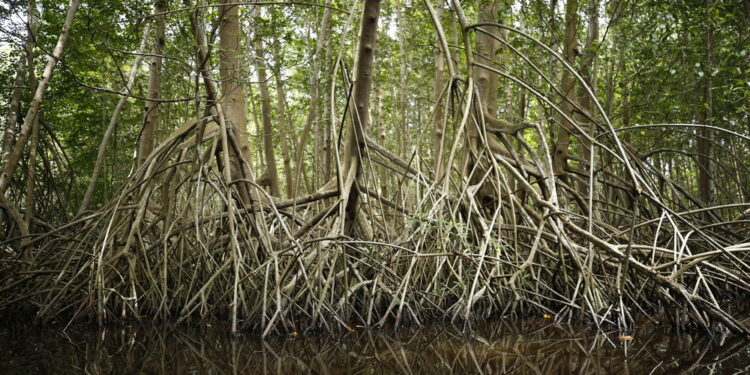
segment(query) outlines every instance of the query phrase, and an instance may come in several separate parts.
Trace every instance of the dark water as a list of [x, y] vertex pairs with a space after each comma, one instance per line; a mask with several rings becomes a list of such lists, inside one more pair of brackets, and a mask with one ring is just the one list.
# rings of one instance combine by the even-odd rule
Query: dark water
[[464, 334], [457, 327], [442, 325], [400, 330], [359, 330], [336, 337], [323, 335], [276, 337], [263, 341], [253, 334], [232, 339], [221, 327], [201, 329], [135, 326], [100, 331], [57, 327], [43, 329], [19, 326], [0, 327], [0, 374], [289, 374], [302, 373], [325, 374], [442, 374], [449, 373], [472, 374], [663, 374], [750, 374], [750, 347], [746, 340], [674, 333], [657, 329], [641, 329], [632, 335], [632, 340], [623, 340], [614, 332], [607, 334], [551, 324], [544, 320], [534, 321], [506, 321], [476, 324], [471, 334]]

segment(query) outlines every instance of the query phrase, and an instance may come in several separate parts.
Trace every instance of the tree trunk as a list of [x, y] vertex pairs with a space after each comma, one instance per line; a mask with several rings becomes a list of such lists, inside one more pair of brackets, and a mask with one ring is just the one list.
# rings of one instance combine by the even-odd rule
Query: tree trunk
[[330, 14], [330, 9], [325, 7], [320, 27], [317, 34], [319, 36], [316, 45], [311, 70], [312, 74], [311, 78], [310, 99], [310, 104], [305, 123], [297, 143], [297, 151], [295, 164], [297, 169], [295, 174], [294, 185], [294, 195], [299, 195], [299, 182], [304, 165], [303, 160], [305, 148], [309, 131], [317, 115], [317, 111], [319, 100], [320, 55], [323, 46], [327, 44], [327, 40], [329, 32]]
[[[498, 107], [497, 100], [498, 96], [499, 78], [497, 73], [477, 67], [474, 71], [474, 78], [479, 94], [479, 98], [483, 107], [483, 111], [493, 116], [497, 116]], [[484, 30], [489, 32], [492, 36], [480, 32], [476, 33], [477, 57], [476, 61], [485, 65], [490, 65], [497, 60], [497, 52], [500, 46], [498, 41], [492, 37], [499, 38], [501, 37], [499, 30], [494, 27], [488, 27]], [[481, 4], [479, 9], [478, 20], [479, 23], [489, 22], [493, 23], [497, 22], [497, 16], [499, 9], [499, 3], [495, 0]], [[479, 130], [474, 126], [470, 126], [469, 129], [473, 129], [471, 133], [475, 137], [479, 138]]]
[[[7, 125], [3, 136], [2, 151], [0, 158], [0, 165], [4, 165], [11, 151], [15, 130], [20, 114], [20, 102], [25, 82], [25, 78], [28, 77], [28, 87], [33, 94], [38, 86], [34, 71], [33, 54], [34, 42], [38, 25], [35, 15], [35, 2], [31, 0], [28, 5], [27, 19], [28, 33], [25, 45], [25, 53], [19, 59], [15, 82], [11, 95]], [[38, 119], [32, 125], [32, 131], [28, 167], [26, 171], [26, 184], [25, 211], [21, 223], [19, 220], [21, 215], [13, 208], [7, 206], [9, 216], [15, 217], [23, 235], [27, 234], [31, 221], [33, 210], [34, 170], [38, 140]], [[0, 210], [0, 222], [5, 222], [5, 210]], [[22, 248], [29, 241], [25, 237], [21, 242]], [[24, 259], [29, 254], [24, 250]]]
[[[260, 111], [255, 100], [249, 100], [250, 113], [252, 114], [253, 128], [253, 136], [257, 139], [262, 132], [262, 126], [260, 116]], [[264, 160], [262, 147], [257, 147], [257, 142], [254, 142], [254, 146], [250, 152], [255, 154], [255, 160], [257, 160], [257, 168], [261, 171], [265, 170], [265, 160]], [[250, 98], [254, 97], [253, 86], [249, 85], [247, 88], [247, 94]], [[260, 177], [258, 181], [260, 184]]]
[[[568, 0], [566, 4], [564, 45], [563, 55], [569, 65], [574, 66], [577, 53], [577, 47], [576, 36], [578, 17], [577, 12], [578, 4], [578, 0]], [[568, 166], [567, 162], [569, 157], [570, 137], [574, 124], [562, 117], [560, 131], [556, 143], [553, 158], [553, 167], [554, 173], [562, 178], [567, 170]], [[575, 77], [567, 68], [563, 70], [561, 84], [562, 92], [565, 96], [564, 100], [561, 106], [562, 110], [569, 118], [573, 118], [574, 107], [573, 103], [576, 97], [575, 88]]]
[[[381, 146], [385, 147], [386, 133], [386, 127], [383, 120], [382, 103], [382, 94], [380, 84], [375, 86], [375, 108], [373, 121], [375, 125], [375, 137]], [[380, 187], [380, 193], [383, 197], [387, 197], [388, 191], [388, 171], [385, 165], [378, 166]]]
[[[346, 174], [341, 194], [342, 199], [346, 202], [344, 226], [345, 233], [350, 236], [355, 237], [355, 228], [354, 224], [358, 217], [360, 202], [360, 187], [363, 182], [362, 178], [361, 155], [363, 155], [366, 142], [366, 129], [370, 118], [369, 111], [372, 81], [373, 63], [377, 37], [377, 30], [380, 7], [380, 0], [365, 0], [361, 22], [354, 76], [355, 80], [352, 97], [353, 99], [352, 128], [349, 136], [348, 147], [345, 154], [347, 162], [345, 170]], [[360, 220], [364, 220], [363, 216], [359, 216]]]
[[[26, 57], [22, 55], [19, 59], [17, 66], [16, 77], [9, 104], [9, 111], [5, 130], [4, 131], [2, 143], [2, 153], [0, 156], [0, 168], [5, 166], [12, 151], [15, 131], [20, 115], [21, 107], [20, 102], [25, 81], [27, 64], [25, 62]], [[6, 209], [13, 212], [6, 212], [2, 209], [5, 205], [0, 203], [0, 223], [6, 221], [6, 215], [18, 218], [20, 216], [14, 208], [8, 207]], [[0, 198], [3, 196], [0, 193]]]
[[147, 43], [150, 32], [150, 25], [145, 25], [141, 43], [133, 60], [125, 87], [120, 91], [122, 95], [116, 105], [101, 141], [98, 150], [97, 157], [87, 189], [80, 207], [78, 211], [78, 217], [87, 210], [92, 198], [101, 169], [104, 164], [105, 154], [109, 142], [113, 135], [121, 112], [128, 99], [125, 95], [129, 93], [135, 81], [143, 56], [143, 52]]
[[2, 147], [2, 159], [0, 159], [1, 165], [5, 165], [5, 164], [12, 149], [16, 126], [20, 117], [20, 113], [21, 107], [20, 102], [25, 82], [27, 65], [25, 62], [26, 57], [22, 55], [19, 59], [17, 66], [16, 77], [9, 104], [9, 111], [5, 130], [4, 131]]
[[275, 159], [273, 136], [273, 130], [270, 111], [271, 111], [270, 98], [268, 87], [265, 61], [263, 58], [263, 46], [260, 34], [256, 34], [255, 47], [257, 57], [255, 61], [258, 77], [261, 102], [261, 116], [263, 129], [264, 153], [266, 168], [264, 176], [270, 189], [270, 194], [276, 197], [280, 196], [277, 167]]
[[[599, 0], [589, 0], [588, 8], [587, 10], [588, 14], [587, 37], [582, 58], [581, 67], [581, 76], [588, 84], [594, 94], [596, 93], [597, 81], [597, 75], [596, 62], [598, 46], [596, 44], [599, 37]], [[590, 141], [583, 135], [580, 139], [581, 145], [581, 158], [583, 162], [581, 170], [588, 176], [590, 168], [594, 168], [594, 165], [590, 165], [591, 159], [592, 146]], [[579, 93], [582, 108], [592, 116], [594, 112], [594, 102], [596, 98], [591, 96], [584, 87], [579, 87]], [[593, 120], [581, 116], [583, 129], [589, 133], [593, 138], [595, 129]], [[588, 195], [588, 179], [585, 179], [579, 186], [578, 190], [584, 197]]]
[[[220, 27], [219, 73], [221, 82], [222, 95], [220, 100], [229, 126], [235, 130], [233, 132], [242, 156], [237, 155], [233, 148], [228, 149], [233, 176], [242, 176], [242, 167], [240, 157], [251, 167], [251, 154], [247, 134], [247, 108], [245, 91], [243, 86], [237, 79], [244, 76], [240, 61], [240, 54], [242, 33], [240, 21], [239, 6], [227, 6], [222, 8], [222, 15]], [[222, 0], [222, 3], [232, 3], [232, 0]]]
[[[477, 119], [482, 118], [486, 120], [490, 118], [496, 118], [498, 111], [498, 99], [499, 77], [497, 73], [480, 67], [474, 67], [473, 74], [473, 79], [476, 85], [477, 96], [474, 112]], [[471, 173], [469, 184], [479, 184], [488, 166], [486, 157], [482, 156], [483, 132], [478, 121], [473, 121], [466, 126], [466, 138], [469, 154], [464, 174]], [[497, 27], [483, 27], [484, 31], [488, 32], [491, 36], [483, 32], [476, 32], [476, 56], [474, 61], [483, 65], [491, 66], [498, 61], [497, 53], [501, 44], [496, 38], [502, 37]], [[479, 5], [478, 18], [478, 23], [498, 23], [497, 17], [501, 9], [501, 5], [498, 0], [492, 0], [488, 2], [484, 2]], [[485, 183], [478, 193], [482, 197], [489, 198], [491, 187]], [[488, 136], [487, 141], [495, 141], [495, 139], [490, 140]], [[478, 169], [474, 168], [479, 164]]]
[[[322, 120], [321, 123], [323, 127], [322, 131], [323, 135], [322, 159], [323, 169], [322, 175], [323, 175], [322, 183], [324, 184], [330, 180], [332, 176], [332, 162], [333, 158], [332, 153], [332, 127], [334, 124], [331, 118], [332, 113], [331, 108], [332, 104], [330, 99], [330, 95], [325, 94], [323, 122]], [[297, 145], [298, 150], [303, 145]]]
[[[197, 16], [198, 10], [191, 14], [190, 19], [197, 45], [197, 59], [199, 71], [203, 79], [209, 105], [213, 105], [220, 129], [221, 155], [223, 166], [231, 165], [229, 139], [228, 134], [230, 130], [223, 108], [223, 104], [217, 99], [217, 90], [207, 62], [210, 56], [203, 23]], [[237, 230], [235, 220], [235, 203], [233, 199], [226, 199], [226, 209], [231, 249], [230, 255], [233, 263], [234, 279], [232, 291], [231, 316], [231, 325], [230, 332], [236, 335], [238, 328], [238, 308], [240, 270], [244, 262], [237, 238]], [[232, 174], [232, 168], [226, 167], [221, 170], [222, 173], [226, 197], [229, 198], [231, 194]], [[243, 168], [242, 171], [250, 171]], [[262, 236], [258, 236], [262, 240]]]
[[[322, 162], [323, 168], [321, 185], [326, 183], [332, 178], [332, 162], [333, 158], [332, 151], [332, 128], [336, 122], [332, 119], [332, 115], [336, 116], [332, 111], [333, 104], [331, 99], [330, 90], [334, 77], [328, 77], [328, 85], [325, 85], [323, 96], [323, 117], [320, 123], [322, 127], [321, 132], [323, 137], [322, 154]], [[330, 60], [331, 52], [331, 43], [326, 43], [325, 57], [327, 57], [326, 61]], [[302, 145], [297, 144], [298, 150]], [[325, 71], [329, 71], [327, 69], [323, 68]]]
[[71, 0], [68, 12], [62, 30], [52, 54], [48, 58], [46, 66], [33, 98], [30, 104], [18, 137], [12, 150], [9, 154], [0, 177], [0, 195], [4, 195], [9, 186], [20, 159], [33, 128], [33, 124], [37, 121], [41, 104], [55, 68], [57, 62], [61, 56], [71, 28], [75, 14], [78, 10], [79, 0]]
[[[137, 165], [139, 166], [143, 164], [153, 150], [154, 144], [154, 133], [158, 126], [159, 119], [158, 112], [158, 100], [161, 94], [160, 87], [163, 48], [165, 44], [165, 16], [156, 16], [155, 21], [156, 25], [150, 66], [147, 99], [145, 103], [145, 110], [143, 124], [139, 140], [139, 146], [137, 156]], [[166, 0], [157, 0], [154, 5], [154, 13], [158, 14], [166, 11]]]
[[408, 130], [407, 98], [406, 75], [407, 75], [406, 66], [405, 37], [404, 12], [405, 3], [401, 0], [397, 14], [398, 41], [399, 53], [399, 82], [396, 94], [398, 98], [398, 107], [397, 142], [397, 155], [404, 158], [406, 153], [406, 141]]
[[[712, 197], [712, 162], [711, 164], [712, 151], [713, 133], [711, 129], [702, 128], [699, 132], [699, 137], [697, 143], [698, 165], [698, 187], [700, 200], [705, 204], [710, 204]], [[701, 123], [705, 125], [712, 125], [713, 98], [712, 94], [713, 84], [713, 51], [714, 47], [713, 36], [713, 23], [711, 17], [712, 0], [706, 0], [706, 18], [704, 21], [708, 23], [706, 31], [706, 45], [705, 66], [703, 70], [705, 72], [704, 79], [703, 111], [701, 117]]]
[[280, 47], [276, 52], [276, 61], [277, 71], [275, 75], [276, 83], [276, 96], [279, 127], [279, 134], [284, 168], [285, 190], [287, 198], [294, 198], [292, 171], [288, 141], [290, 134], [289, 124], [287, 123], [286, 108], [286, 97], [281, 74], [282, 67]]
[[[33, 208], [35, 181], [35, 172], [37, 151], [39, 140], [39, 119], [37, 115], [32, 125], [32, 130], [26, 175], [26, 188], [24, 222], [27, 229], [29, 229], [33, 213]], [[31, 91], [35, 93], [38, 83], [35, 73], [34, 54], [35, 41], [37, 37], [38, 21], [36, 14], [36, 0], [29, 0], [28, 7], [27, 22], [29, 27], [28, 36], [25, 45], [28, 75], [28, 81]]]
[[[435, 111], [433, 121], [433, 159], [434, 163], [433, 168], [435, 172], [435, 180], [440, 181], [443, 175], [443, 152], [444, 124], [443, 120], [444, 114], [443, 107], [441, 103], [440, 95], [443, 89], [443, 85], [445, 66], [445, 57], [439, 44], [439, 37], [436, 35], [436, 44], [434, 48], [435, 60], [435, 72], [434, 79], [433, 96], [435, 103]], [[445, 0], [439, 0], [437, 6], [436, 14], [439, 21], [442, 17], [443, 9], [445, 6]]]

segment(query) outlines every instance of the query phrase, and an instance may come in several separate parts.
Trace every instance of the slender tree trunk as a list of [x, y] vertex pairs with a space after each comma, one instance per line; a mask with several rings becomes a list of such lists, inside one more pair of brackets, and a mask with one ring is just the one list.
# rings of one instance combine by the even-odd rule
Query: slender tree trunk
[[[383, 119], [382, 104], [382, 94], [380, 84], [377, 84], [374, 89], [375, 93], [375, 108], [373, 121], [375, 125], [375, 137], [381, 146], [385, 147], [386, 131], [385, 123]], [[380, 194], [385, 197], [387, 197], [388, 187], [388, 172], [386, 167], [382, 165], [378, 166], [380, 186], [381, 189]]]
[[[596, 93], [597, 81], [597, 70], [596, 63], [598, 46], [596, 44], [599, 37], [599, 0], [589, 0], [588, 8], [587, 10], [588, 14], [587, 37], [582, 58], [581, 68], [580, 69], [582, 78], [589, 84], [592, 92]], [[590, 168], [594, 168], [596, 166], [590, 165], [592, 148], [591, 142], [587, 138], [582, 136], [580, 139], [581, 145], [581, 157], [583, 160], [583, 166], [582, 170], [587, 176]], [[580, 87], [579, 90], [582, 108], [593, 116], [594, 110], [594, 102], [596, 98], [589, 95], [585, 88]], [[583, 129], [591, 136], [595, 136], [593, 119], [589, 119], [581, 116]], [[588, 183], [587, 179], [579, 185], [579, 192], [585, 197], [588, 193]]]
[[620, 0], [616, 2], [611, 2], [606, 6], [605, 10], [607, 17], [610, 21], [608, 27], [612, 35], [612, 39], [618, 42], [613, 46], [615, 50], [609, 55], [610, 61], [607, 67], [606, 87], [605, 112], [608, 117], [612, 117], [614, 112], [613, 107], [615, 102], [616, 82], [619, 78], [619, 74], [624, 71], [625, 63], [625, 39], [620, 30], [617, 20], [619, 20], [622, 11], [620, 8]]
[[[566, 4], [565, 27], [564, 46], [563, 55], [569, 65], [574, 66], [577, 54], [577, 47], [576, 36], [578, 17], [577, 12], [578, 4], [578, 0], [568, 0]], [[560, 131], [557, 138], [553, 158], [553, 170], [556, 175], [563, 177], [568, 167], [568, 163], [571, 131], [574, 125], [562, 117]], [[575, 102], [576, 97], [575, 88], [575, 76], [567, 69], [563, 69], [561, 87], [565, 98], [561, 106], [563, 111], [569, 118], [573, 119], [574, 107], [572, 103]]]
[[27, 65], [25, 62], [26, 56], [21, 55], [17, 65], [16, 77], [9, 104], [9, 110], [6, 127], [3, 136], [1, 165], [5, 165], [5, 164], [12, 149], [15, 131], [15, 129], [19, 120], [21, 107], [20, 102], [24, 87], [25, 82]]
[[[501, 100], [503, 104], [501, 108], [503, 116], [510, 116], [512, 112], [512, 86], [511, 81], [503, 77], [502, 81]], [[508, 0], [496, 0], [498, 3], [497, 16], [496, 23], [505, 24], [513, 25], [511, 7], [512, 1]], [[498, 43], [498, 48], [502, 47], [501, 52], [497, 52], [501, 66], [510, 66], [511, 56], [510, 52], [502, 43]], [[503, 41], [508, 42], [508, 31], [504, 29], [498, 29], [496, 35], [500, 37]]]
[[[203, 23], [197, 16], [199, 12], [195, 11], [190, 18], [197, 45], [197, 60], [200, 64], [199, 70], [204, 82], [209, 103], [213, 104], [220, 130], [220, 136], [221, 147], [223, 151], [220, 156], [225, 166], [231, 164], [230, 158], [229, 133], [230, 129], [223, 109], [223, 105], [217, 98], [217, 92], [211, 72], [206, 63], [209, 57], [209, 50]], [[237, 227], [235, 213], [235, 201], [231, 199], [226, 199], [226, 209], [231, 249], [230, 254], [233, 264], [234, 278], [232, 292], [231, 315], [231, 325], [230, 332], [235, 335], [238, 330], [238, 318], [241, 269], [244, 263], [242, 253], [237, 238]], [[227, 197], [231, 194], [232, 168], [226, 167], [221, 170]], [[243, 171], [248, 172], [242, 174], [247, 176], [250, 171], [243, 168]], [[257, 237], [263, 242], [263, 236]], [[253, 199], [257, 199], [257, 195], [253, 195]]]
[[[361, 23], [354, 77], [353, 100], [352, 127], [349, 138], [347, 150], [345, 154], [347, 160], [346, 175], [341, 195], [346, 203], [344, 226], [345, 234], [355, 236], [355, 223], [358, 217], [360, 202], [360, 188], [363, 182], [362, 178], [361, 155], [363, 155], [366, 142], [366, 131], [370, 118], [369, 110], [371, 91], [374, 54], [376, 46], [378, 21], [380, 9], [380, 0], [365, 0]], [[365, 220], [360, 215], [361, 220]]]
[[263, 58], [263, 46], [261, 36], [256, 33], [255, 48], [257, 56], [255, 61], [258, 77], [261, 102], [261, 115], [263, 130], [264, 152], [264, 156], [266, 167], [265, 177], [269, 187], [271, 195], [277, 197], [281, 196], [279, 187], [277, 167], [275, 159], [275, 154], [273, 138], [273, 129], [271, 119], [271, 109], [266, 70], [266, 64]]
[[[559, 47], [560, 41], [558, 36], [559, 32], [559, 24], [557, 21], [557, 11], [559, 0], [550, 0], [549, 13], [549, 26], [548, 31], [550, 36], [548, 46], [555, 51], [560, 51]], [[557, 72], [558, 62], [552, 54], [547, 54], [548, 62], [549, 76], [553, 79], [552, 77], [557, 77], [558, 71]]]
[[[26, 65], [25, 61], [26, 57], [22, 55], [18, 60], [18, 70], [16, 70], [16, 79], [11, 93], [10, 102], [8, 106], [8, 120], [3, 136], [3, 144], [2, 155], [0, 155], [0, 167], [4, 168], [13, 149], [13, 140], [16, 130], [16, 126], [21, 116], [21, 95], [24, 88], [24, 82], [26, 78]], [[6, 213], [0, 204], [0, 222], [5, 222], [6, 218]], [[12, 214], [18, 215], [18, 211]]]
[[[251, 167], [252, 158], [247, 135], [247, 111], [246, 96], [244, 87], [238, 80], [244, 73], [240, 62], [242, 30], [241, 28], [239, 6], [222, 7], [222, 15], [220, 26], [219, 74], [220, 75], [222, 95], [220, 100], [229, 126], [234, 129], [233, 133], [237, 142], [241, 155], [237, 155], [233, 148], [228, 149], [233, 176], [241, 176], [242, 167], [240, 157]], [[222, 0], [222, 3], [232, 3], [232, 0]]]
[[[605, 111], [608, 117], [613, 118], [616, 96], [617, 84], [620, 74], [625, 70], [625, 46], [621, 38], [618, 37], [620, 33], [618, 27], [612, 30], [614, 40], [619, 40], [617, 47], [617, 57], [612, 57], [612, 61], [609, 65], [606, 83], [606, 106]], [[625, 121], [629, 121], [629, 116], [627, 100], [628, 96], [628, 92], [626, 88], [621, 94], [622, 100], [621, 105], [617, 106], [618, 110], [622, 110], [623, 117], [621, 126], [627, 126]], [[604, 185], [602, 187], [605, 193], [607, 202], [615, 202], [617, 191], [612, 186]], [[599, 157], [602, 165], [610, 165], [614, 157], [612, 153], [600, 153]], [[623, 136], [623, 141], [628, 142], [625, 138], [629, 132]], [[612, 18], [612, 12], [609, 17]]]
[[[154, 133], [158, 127], [159, 120], [158, 111], [158, 100], [161, 95], [160, 84], [161, 78], [162, 56], [165, 43], [165, 16], [156, 16], [155, 21], [156, 25], [155, 29], [154, 42], [150, 66], [147, 99], [145, 103], [145, 110], [143, 124], [139, 140], [139, 146], [137, 156], [137, 165], [142, 165], [148, 157], [152, 151], [154, 146]], [[154, 7], [154, 13], [158, 14], [166, 11], [166, 0], [156, 0]]]
[[[712, 94], [713, 86], [713, 52], [714, 48], [713, 31], [713, 21], [711, 16], [712, 0], [706, 0], [706, 17], [704, 21], [708, 23], [706, 30], [706, 48], [705, 53], [703, 109], [701, 116], [701, 123], [705, 125], [712, 125], [713, 98]], [[712, 200], [712, 151], [713, 133], [711, 129], [701, 129], [699, 132], [700, 136], [697, 142], [698, 164], [698, 186], [700, 199], [705, 204], [710, 204]]]
[[94, 193], [99, 175], [104, 164], [105, 154], [110, 140], [114, 135], [116, 126], [121, 112], [128, 99], [125, 95], [129, 93], [135, 81], [143, 56], [143, 52], [145, 49], [151, 29], [150, 25], [145, 25], [141, 43], [133, 60], [125, 87], [121, 91], [122, 95], [116, 105], [101, 141], [98, 150], [97, 157], [87, 189], [80, 207], [78, 211], [79, 216], [87, 210]]
[[[324, 184], [330, 180], [332, 176], [332, 128], [333, 124], [330, 120], [331, 114], [331, 103], [328, 95], [326, 93], [325, 98], [323, 122], [321, 121], [323, 127], [322, 131], [323, 139], [322, 155], [323, 173], [322, 183]], [[297, 145], [298, 149], [303, 146]]]
[[310, 105], [303, 129], [300, 134], [299, 141], [296, 143], [297, 147], [297, 151], [295, 163], [296, 169], [294, 184], [294, 195], [299, 195], [299, 182], [304, 165], [303, 160], [305, 148], [310, 129], [317, 115], [317, 111], [319, 100], [320, 55], [323, 47], [327, 42], [329, 31], [330, 17], [330, 8], [325, 8], [320, 27], [317, 34], [318, 38], [315, 49], [311, 71]]
[[279, 134], [284, 168], [285, 186], [286, 197], [291, 198], [294, 196], [292, 170], [290, 152], [288, 141], [290, 133], [289, 125], [287, 121], [286, 110], [286, 96], [281, 75], [282, 65], [280, 56], [281, 54], [280, 48], [276, 52], [276, 59], [277, 71], [275, 75], [276, 83], [276, 96], [279, 127]]
[[[493, 116], [497, 116], [498, 109], [497, 98], [498, 100], [499, 77], [497, 73], [482, 68], [478, 68], [474, 70], [476, 86], [479, 92], [479, 97], [486, 112]], [[476, 54], [478, 57], [476, 61], [484, 65], [491, 65], [497, 61], [497, 52], [500, 47], [500, 43], [494, 38], [500, 38], [501, 35], [497, 27], [485, 28], [492, 36], [482, 33], [477, 33], [477, 49]], [[478, 23], [489, 22], [493, 23], [498, 22], [497, 15], [500, 9], [500, 5], [497, 0], [493, 0], [480, 6], [478, 17]], [[474, 133], [478, 136], [479, 129], [474, 129]]]
[[[252, 115], [253, 131], [253, 136], [257, 139], [262, 133], [262, 126], [260, 116], [260, 111], [255, 100], [249, 100], [250, 114]], [[257, 140], [253, 145], [250, 152], [255, 154], [255, 159], [257, 162], [257, 168], [261, 171], [265, 170], [265, 161], [263, 156], [262, 147], [257, 147]], [[250, 97], [254, 97], [253, 86], [249, 85], [247, 88], [247, 95]], [[257, 181], [261, 184], [260, 177]], [[252, 44], [251, 40], [248, 44]]]
[[398, 101], [398, 109], [397, 146], [398, 155], [402, 157], [406, 156], [406, 140], [408, 131], [407, 94], [408, 93], [406, 80], [407, 76], [406, 66], [407, 62], [405, 47], [406, 27], [404, 23], [405, 3], [401, 0], [397, 14], [398, 41], [399, 53], [399, 82], [396, 94]]
[[[155, 17], [154, 35], [151, 58], [149, 69], [149, 79], [142, 126], [138, 141], [138, 148], [136, 156], [136, 166], [143, 167], [153, 150], [155, 141], [155, 133], [159, 126], [160, 118], [158, 112], [159, 100], [161, 96], [161, 81], [162, 59], [165, 44], [166, 24], [165, 15]], [[141, 233], [142, 213], [130, 217], [128, 224], [128, 229], [123, 249], [128, 263], [128, 271], [127, 275], [130, 292], [130, 299], [134, 313], [138, 316], [138, 295], [136, 271], [138, 266], [139, 258], [131, 254], [131, 247], [136, 233]], [[167, 0], [156, 0], [154, 4], [154, 15], [166, 12]], [[147, 204], [149, 188], [147, 186], [139, 192], [137, 199]], [[125, 317], [126, 311], [124, 304], [121, 316]], [[168, 185], [165, 189], [165, 193], [169, 191]]]
[[[519, 87], [519, 98], [517, 110], [517, 114], [519, 121], [526, 122], [528, 99], [528, 90]], [[522, 18], [519, 22], [519, 29], [524, 32], [527, 32], [526, 20], [525, 22]], [[525, 80], [529, 80], [530, 75], [526, 72], [522, 72], [521, 79]], [[519, 144], [518, 147], [519, 153], [522, 149], [522, 145]], [[506, 39], [507, 41], [507, 34]]]
[[[320, 121], [322, 128], [321, 132], [323, 137], [322, 158], [323, 171], [321, 185], [326, 183], [332, 178], [332, 128], [334, 125], [334, 121], [332, 121], [332, 107], [330, 91], [332, 77], [328, 77], [328, 85], [325, 85], [323, 96], [323, 116], [322, 121]], [[331, 52], [331, 42], [326, 43], [326, 51], [325, 55], [327, 59], [326, 61], [330, 60]], [[297, 145], [298, 150], [303, 145]], [[327, 69], [323, 68], [325, 71], [329, 71]], [[324, 68], [327, 65], [323, 64]]]
[[62, 30], [52, 54], [48, 58], [46, 66], [33, 98], [30, 104], [18, 137], [12, 150], [9, 154], [0, 177], [0, 195], [4, 195], [9, 186], [22, 154], [32, 132], [33, 125], [38, 118], [40, 107], [47, 89], [56, 65], [57, 61], [61, 56], [66, 42], [68, 38], [75, 14], [78, 10], [79, 0], [71, 0], [68, 11]]
[[[444, 86], [445, 57], [439, 44], [439, 37], [436, 35], [436, 44], [434, 48], [435, 60], [435, 72], [434, 79], [433, 96], [435, 103], [435, 110], [433, 122], [433, 157], [434, 163], [433, 168], [435, 172], [435, 180], [438, 181], [442, 179], [443, 173], [443, 161], [444, 115], [444, 109], [441, 103], [440, 96]], [[436, 13], [439, 20], [442, 18], [443, 9], [445, 6], [445, 0], [438, 0]]]
[[[32, 125], [32, 132], [30, 142], [28, 161], [26, 175], [26, 187], [24, 221], [26, 228], [30, 228], [30, 225], [33, 214], [34, 190], [35, 186], [35, 171], [38, 145], [39, 141], [39, 119], [37, 115]], [[29, 27], [28, 36], [25, 45], [29, 87], [33, 93], [39, 85], [35, 74], [34, 51], [37, 34], [38, 24], [38, 19], [36, 13], [36, 0], [29, 0], [28, 7], [27, 22]]]
[[[496, 117], [498, 112], [498, 99], [499, 77], [497, 73], [480, 67], [475, 67], [473, 71], [473, 79], [476, 85], [477, 97], [477, 102], [475, 106], [475, 114], [476, 118]], [[469, 153], [467, 157], [468, 162], [464, 173], [470, 173], [479, 163], [479, 168], [470, 177], [470, 184], [478, 184], [486, 170], [486, 158], [481, 156], [484, 136], [478, 122], [471, 122], [466, 129], [466, 139]], [[483, 32], [476, 32], [476, 52], [474, 61], [487, 66], [491, 66], [497, 62], [497, 55], [500, 45], [496, 38], [502, 37], [499, 31], [496, 27], [487, 27], [483, 29], [492, 35], [492, 37]], [[501, 8], [498, 0], [490, 0], [479, 5], [478, 16], [478, 23], [496, 23], [498, 14]], [[488, 188], [480, 190], [479, 194], [485, 197], [488, 192], [489, 185], [482, 185]]]
[[621, 61], [624, 59], [624, 48], [620, 48], [619, 59], [612, 58], [612, 61], [608, 64], [607, 69], [606, 84], [605, 88], [606, 92], [605, 107], [605, 111], [608, 117], [612, 117], [613, 111], [613, 107], [615, 99], [615, 80], [620, 71], [618, 68], [618, 60]]

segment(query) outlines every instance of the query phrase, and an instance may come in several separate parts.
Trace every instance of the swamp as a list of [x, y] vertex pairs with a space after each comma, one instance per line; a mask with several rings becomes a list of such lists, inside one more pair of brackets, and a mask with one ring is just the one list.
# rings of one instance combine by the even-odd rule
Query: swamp
[[0, 373], [746, 373], [750, 366], [750, 0], [322, 0], [298, 1], [158, 0], [2, 0], [0, 12]]
[[747, 340], [736, 336], [716, 340], [705, 335], [683, 332], [674, 335], [662, 328], [639, 328], [639, 334], [631, 340], [619, 338], [615, 332], [599, 332], [581, 327], [553, 325], [543, 320], [511, 321], [504, 320], [479, 324], [466, 334], [455, 327], [443, 325], [409, 327], [399, 330], [360, 330], [342, 335], [276, 336], [263, 339], [257, 336], [231, 337], [225, 333], [227, 327], [175, 328], [150, 325], [105, 328], [101, 331], [71, 328], [65, 331], [58, 325], [41, 328], [0, 328], [0, 373], [10, 375], [61, 374], [355, 374], [746, 374], [750, 369], [750, 353]]

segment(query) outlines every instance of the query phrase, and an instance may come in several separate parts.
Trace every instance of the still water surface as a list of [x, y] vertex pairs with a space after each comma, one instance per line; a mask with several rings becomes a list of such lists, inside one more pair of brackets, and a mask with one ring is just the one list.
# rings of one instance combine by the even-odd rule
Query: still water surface
[[616, 332], [598, 334], [592, 330], [553, 325], [545, 320], [487, 322], [475, 325], [470, 335], [451, 325], [438, 325], [398, 330], [358, 330], [337, 337], [318, 335], [275, 337], [263, 341], [253, 334], [232, 339], [223, 328], [179, 328], [144, 326], [132, 326], [101, 331], [76, 328], [53, 327], [44, 329], [21, 326], [0, 326], [0, 374], [292, 374], [301, 373], [324, 374], [546, 374], [750, 374], [750, 347], [745, 340], [693, 334], [678, 334], [662, 329], [641, 329], [630, 337], [619, 337]]

